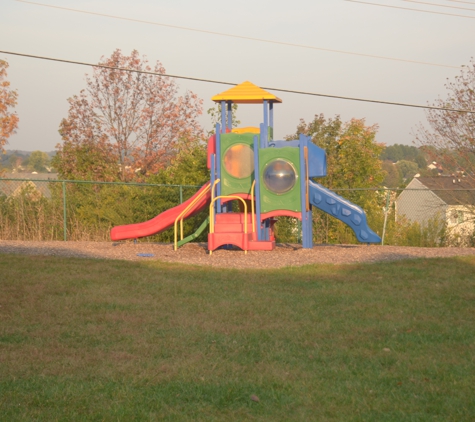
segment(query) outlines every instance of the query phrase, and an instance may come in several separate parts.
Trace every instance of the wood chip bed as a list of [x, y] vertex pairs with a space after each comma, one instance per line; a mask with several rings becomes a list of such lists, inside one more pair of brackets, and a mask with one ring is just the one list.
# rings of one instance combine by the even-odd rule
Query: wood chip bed
[[470, 255], [475, 255], [475, 248], [427, 248], [369, 245], [317, 245], [310, 249], [303, 249], [300, 245], [290, 244], [278, 244], [275, 250], [270, 252], [250, 251], [246, 254], [240, 250], [218, 250], [209, 255], [205, 243], [189, 243], [175, 252], [171, 244], [120, 242], [121, 243], [104, 242], [18, 241], [8, 241], [0, 240], [0, 254], [17, 254], [88, 258], [114, 259], [136, 261], [156, 261], [227, 268], [277, 268], [321, 263], [344, 264], [363, 262], [394, 261], [403, 259], [420, 258], [448, 257]]

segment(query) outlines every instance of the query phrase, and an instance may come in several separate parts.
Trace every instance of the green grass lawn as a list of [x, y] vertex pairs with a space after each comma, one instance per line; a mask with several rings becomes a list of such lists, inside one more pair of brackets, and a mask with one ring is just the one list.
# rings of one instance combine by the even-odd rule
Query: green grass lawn
[[0, 255], [0, 421], [104, 420], [227, 421], [474, 421], [475, 413], [475, 257], [338, 266], [321, 265], [273, 270], [221, 270], [146, 261], [142, 263], [114, 261]]

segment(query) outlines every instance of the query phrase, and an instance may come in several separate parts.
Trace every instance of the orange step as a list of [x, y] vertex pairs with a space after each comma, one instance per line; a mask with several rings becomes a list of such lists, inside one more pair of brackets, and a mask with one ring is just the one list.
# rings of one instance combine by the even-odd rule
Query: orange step
[[247, 215], [247, 233], [244, 233], [244, 224], [246, 220], [244, 213], [221, 213], [216, 215], [216, 221], [214, 227], [214, 233], [209, 233], [208, 238], [208, 250], [214, 250], [224, 245], [231, 244], [236, 246], [244, 250], [265, 250], [269, 251], [275, 249], [275, 240], [272, 232], [271, 240], [267, 241], [258, 241], [256, 238], [256, 233], [252, 233], [252, 216], [249, 212]]
[[[239, 224], [243, 224], [245, 221], [244, 213], [220, 213], [215, 215], [216, 219], [216, 223], [222, 223]], [[248, 224], [252, 224], [252, 217], [251, 213], [247, 213], [247, 218]]]
[[[216, 214], [215, 232], [244, 233], [245, 218], [243, 213], [222, 213], [220, 214]], [[252, 232], [252, 217], [249, 213], [247, 216], [247, 233]]]
[[248, 250], [249, 241], [252, 234], [222, 232], [220, 233], [214, 232], [216, 233], [208, 233], [208, 250], [215, 250], [221, 246], [225, 245], [230, 244], [234, 245], [244, 250]]
[[270, 251], [274, 249], [275, 247], [275, 242], [274, 240], [270, 241], [262, 241], [253, 240], [249, 241], [249, 249], [247, 250], [256, 251]]

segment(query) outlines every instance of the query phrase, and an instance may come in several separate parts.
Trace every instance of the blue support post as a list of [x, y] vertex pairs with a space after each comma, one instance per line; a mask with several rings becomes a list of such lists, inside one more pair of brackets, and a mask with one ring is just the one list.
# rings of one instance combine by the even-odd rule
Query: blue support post
[[254, 136], [254, 167], [255, 189], [255, 202], [256, 222], [257, 240], [263, 240], [261, 226], [261, 214], [260, 191], [260, 187], [259, 164], [259, 145], [258, 136]]
[[266, 127], [264, 123], [261, 123], [260, 126], [260, 148], [266, 148], [268, 145], [268, 140]]
[[[263, 149], [268, 147], [268, 143], [267, 128], [266, 123], [261, 123], [260, 126], [260, 148], [264, 148]], [[261, 230], [261, 238], [258, 239], [260, 240], [269, 240], [269, 230], [270, 224], [268, 220], [265, 220], [262, 224], [263, 226]], [[258, 167], [254, 169], [256, 170], [254, 171], [258, 173], [259, 171]], [[255, 155], [256, 157], [256, 153], [255, 151]], [[259, 173], [258, 176], [259, 178]]]
[[309, 238], [308, 244], [309, 244], [308, 248], [313, 248], [313, 222], [312, 211], [312, 207], [310, 204], [309, 209], [309, 210], [307, 213], [307, 218], [309, 223], [308, 226], [308, 240]]
[[[232, 103], [233, 102], [229, 101], [226, 103], [227, 109], [227, 128], [230, 132], [232, 129]], [[232, 212], [232, 204], [229, 202], [225, 202], [227, 203], [222, 204], [222, 212]]]
[[224, 134], [226, 131], [226, 103], [225, 101], [221, 101], [221, 127]]
[[227, 103], [227, 118], [228, 126], [227, 126], [230, 131], [232, 130], [232, 103], [233, 102], [229, 101]]
[[[226, 102], [221, 100], [221, 129], [222, 133], [226, 133]], [[221, 179], [221, 151], [220, 138], [217, 137], [216, 141], [217, 143], [216, 148], [217, 156], [218, 178]], [[217, 213], [226, 212], [227, 207], [225, 203], [224, 206], [219, 199], [217, 202]], [[219, 197], [221, 194], [221, 183], [219, 183], [217, 189]]]
[[[263, 104], [264, 121], [263, 123], [265, 127], [266, 140], [265, 147], [267, 147], [268, 137], [269, 120], [268, 115], [268, 101], [264, 99]], [[262, 132], [261, 135], [262, 137]]]
[[213, 189], [216, 178], [216, 154], [211, 154], [211, 161], [210, 176], [210, 180], [211, 188]]
[[304, 148], [308, 146], [308, 137], [300, 133], [299, 138], [299, 145], [300, 167], [300, 181], [301, 203], [302, 227], [302, 244], [303, 248], [313, 248], [312, 233], [312, 215], [311, 210], [307, 211], [307, 199], [306, 194], [308, 181], [306, 176], [307, 174], [307, 165], [304, 153]]
[[274, 106], [273, 108], [274, 103], [271, 101], [269, 104], [269, 125], [271, 129], [271, 136], [269, 140], [269, 141], [273, 140], [273, 136], [274, 120]]

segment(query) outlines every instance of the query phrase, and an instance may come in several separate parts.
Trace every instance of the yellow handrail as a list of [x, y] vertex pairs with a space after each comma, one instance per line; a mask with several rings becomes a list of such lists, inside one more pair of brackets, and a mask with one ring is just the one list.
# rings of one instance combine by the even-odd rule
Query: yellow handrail
[[257, 180], [254, 180], [251, 186], [251, 204], [252, 222], [252, 232], [255, 233], [256, 231], [255, 212], [254, 196], [254, 192], [256, 181]]
[[[218, 196], [214, 198], [212, 198], [210, 206], [210, 233], [214, 233], [214, 203], [216, 200], [223, 199], [237, 199], [241, 201], [243, 203], [244, 207], [244, 215], [245, 219], [244, 230], [244, 234], [247, 234], [247, 205], [245, 201], [241, 197], [233, 195], [228, 195], [226, 196]], [[245, 250], [245, 254], [247, 254], [247, 250]], [[210, 251], [210, 254], [212, 254], [212, 251]]]
[[[212, 187], [211, 196], [211, 206], [215, 201], [214, 202], [215, 195], [215, 188], [220, 181], [220, 180], [218, 177], [214, 182]], [[210, 218], [210, 233], [211, 231], [211, 226], [215, 227], [214, 226], [214, 218], [212, 221]]]
[[183, 240], [183, 219], [190, 209], [192, 209], [196, 204], [199, 201], [207, 194], [211, 187], [209, 185], [204, 189], [203, 189], [197, 197], [193, 199], [187, 207], [179, 214], [175, 220], [174, 225], [174, 250], [176, 251], [178, 246], [177, 243], [178, 243], [177, 234], [177, 224], [179, 220], [180, 222], [181, 234], [181, 240]]
[[220, 181], [219, 177], [218, 179], [215, 180], [212, 187], [211, 195], [211, 199], [213, 202], [215, 189], [216, 186]]

